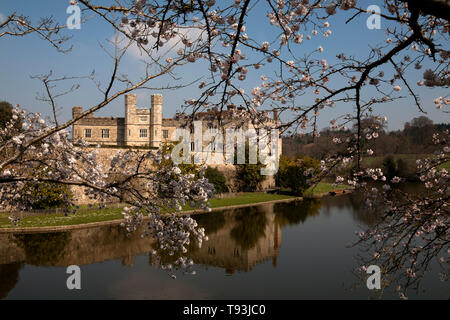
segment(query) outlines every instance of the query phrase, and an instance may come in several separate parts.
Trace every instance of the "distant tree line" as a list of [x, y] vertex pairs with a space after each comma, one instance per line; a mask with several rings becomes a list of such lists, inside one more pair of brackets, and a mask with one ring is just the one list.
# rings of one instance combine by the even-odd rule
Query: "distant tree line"
[[[371, 147], [375, 156], [384, 156], [392, 154], [428, 154], [434, 151], [432, 140], [433, 133], [450, 129], [450, 124], [446, 123], [434, 124], [432, 120], [425, 116], [421, 116], [412, 119], [410, 122], [405, 122], [403, 130], [391, 131], [387, 132], [384, 127], [379, 129], [379, 136]], [[332, 142], [334, 137], [344, 136], [344, 132], [335, 131], [326, 128], [321, 131], [319, 135], [308, 134], [283, 137], [283, 155], [290, 158], [295, 158], [301, 155], [321, 159], [331, 154], [335, 154], [340, 151], [341, 146]], [[370, 119], [365, 120], [370, 122]]]

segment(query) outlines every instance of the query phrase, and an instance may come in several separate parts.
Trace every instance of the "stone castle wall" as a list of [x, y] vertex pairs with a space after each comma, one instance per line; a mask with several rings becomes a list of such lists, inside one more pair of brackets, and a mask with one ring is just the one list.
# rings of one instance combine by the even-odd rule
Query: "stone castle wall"
[[[226, 179], [226, 183], [230, 192], [235, 192], [239, 191], [241, 186], [237, 176], [237, 166], [230, 164], [215, 165], [213, 164], [209, 166], [216, 168], [223, 173]], [[109, 168], [111, 160], [110, 157], [120, 151], [124, 151], [124, 148], [111, 148], [98, 148], [98, 152], [97, 159], [103, 168]], [[85, 195], [85, 187], [73, 186], [71, 188], [73, 196], [77, 204], [91, 204], [98, 203], [98, 201], [91, 199]], [[260, 185], [257, 191], [263, 191], [275, 187], [275, 181], [274, 176], [266, 176], [265, 180]], [[137, 155], [150, 151], [148, 150], [138, 150]], [[91, 152], [97, 148], [87, 148], [86, 148], [87, 152]], [[112, 202], [119, 202], [119, 199], [112, 199]], [[151, 166], [151, 162], [145, 165]]]
[[[152, 95], [151, 102], [151, 109], [141, 108], [137, 108], [136, 103], [136, 94], [125, 95], [125, 118], [101, 117], [95, 117], [92, 115], [78, 120], [73, 126], [73, 137], [75, 140], [81, 138], [92, 144], [127, 146], [152, 146], [159, 147], [162, 141], [163, 132], [162, 105], [162, 95], [156, 94]], [[82, 113], [82, 108], [77, 106], [72, 108], [73, 118]], [[86, 129], [90, 130], [90, 135], [86, 133]], [[105, 130], [108, 130], [108, 134], [105, 134]]]
[[[163, 119], [162, 114], [162, 95], [154, 93], [151, 97], [151, 109], [137, 108], [136, 94], [127, 94], [125, 98], [125, 118], [101, 117], [96, 117], [91, 114], [77, 121], [73, 126], [73, 137], [74, 141], [80, 138], [93, 145], [98, 144], [111, 147], [98, 149], [98, 158], [103, 167], [109, 168], [110, 156], [126, 147], [140, 146], [159, 147], [164, 143], [171, 143], [176, 129], [182, 127], [190, 129], [190, 150], [198, 152], [200, 144], [202, 145], [203, 157], [206, 160], [208, 150], [212, 151], [215, 156], [215, 149], [221, 156], [221, 164], [210, 164], [224, 173], [230, 191], [235, 192], [240, 189], [239, 181], [237, 177], [237, 168], [233, 165], [227, 165], [221, 152], [226, 140], [226, 128], [258, 129], [246, 119], [234, 119], [233, 114], [234, 107], [224, 111], [223, 121], [219, 123], [215, 116], [217, 111], [202, 112], [198, 113], [196, 120], [203, 120], [200, 128], [202, 135], [202, 140], [198, 141], [197, 133], [194, 134], [194, 126], [189, 126], [185, 115], [171, 119]], [[95, 202], [86, 196], [82, 187], [73, 187], [72, 191], [78, 203], [91, 203]], [[267, 176], [258, 189], [265, 190], [275, 186], [274, 176]], [[274, 113], [274, 119], [269, 119], [267, 125], [272, 128], [279, 123], [278, 116]], [[83, 112], [82, 107], [77, 106], [72, 109], [74, 119]], [[282, 142], [280, 136], [278, 142], [278, 157], [282, 152]], [[222, 135], [222, 141], [218, 138], [214, 138], [216, 128]], [[86, 129], [90, 134], [86, 137]], [[144, 153], [149, 150], [140, 150]]]

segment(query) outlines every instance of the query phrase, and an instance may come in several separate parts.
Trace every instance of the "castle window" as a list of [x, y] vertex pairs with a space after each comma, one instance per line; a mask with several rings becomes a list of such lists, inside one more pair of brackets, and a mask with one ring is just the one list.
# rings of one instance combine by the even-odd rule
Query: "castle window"
[[195, 142], [191, 142], [191, 151], [194, 151], [195, 149]]
[[85, 138], [91, 138], [91, 129], [85, 129]]
[[163, 130], [163, 138], [166, 138], [167, 140], [168, 136], [168, 130]]
[[109, 129], [102, 129], [102, 138], [109, 138]]
[[146, 138], [147, 136], [147, 129], [140, 129], [139, 136], [141, 138]]

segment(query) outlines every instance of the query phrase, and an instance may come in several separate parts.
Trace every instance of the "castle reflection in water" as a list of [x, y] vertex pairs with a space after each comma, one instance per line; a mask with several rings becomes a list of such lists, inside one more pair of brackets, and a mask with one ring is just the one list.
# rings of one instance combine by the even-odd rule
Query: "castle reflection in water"
[[[222, 268], [228, 274], [250, 271], [256, 265], [262, 262], [271, 260], [275, 268], [282, 240], [282, 227], [286, 225], [302, 223], [309, 217], [318, 214], [322, 200], [312, 199], [306, 201], [290, 203], [266, 204], [252, 207], [208, 213], [194, 216], [200, 226], [204, 226], [210, 239], [200, 248], [193, 245], [187, 255], [197, 264]], [[66, 232], [24, 234], [0, 234], [0, 299], [6, 296], [18, 281], [20, 270], [24, 265], [47, 267], [66, 267], [70, 265], [77, 265], [82, 266], [104, 261], [120, 259], [125, 266], [133, 266], [134, 258], [143, 254], [149, 254], [149, 264], [153, 264], [151, 251], [156, 248], [155, 241], [150, 238], [141, 238], [141, 232], [137, 232], [130, 237], [126, 237], [124, 230], [119, 226], [105, 226], [74, 230]]]
[[[140, 231], [127, 238], [123, 228], [116, 226], [93, 227], [65, 232], [34, 234], [0, 234], [0, 299], [150, 299], [308, 299], [312, 298], [331, 299], [367, 299], [370, 294], [361, 279], [355, 275], [354, 270], [361, 262], [357, 260], [361, 253], [359, 248], [348, 248], [348, 244], [355, 240], [355, 232], [377, 223], [382, 215], [366, 209], [363, 194], [354, 193], [342, 196], [257, 206], [195, 215], [197, 222], [206, 229], [209, 238], [200, 249], [192, 242], [186, 255], [194, 260], [198, 276], [181, 275], [178, 271], [176, 282], [170, 277], [171, 273], [161, 270], [153, 265], [160, 263], [151, 252], [158, 249], [154, 240], [142, 237]], [[442, 285], [435, 273], [430, 272], [422, 283], [424, 289], [417, 297], [437, 298], [448, 297], [448, 286]], [[82, 290], [67, 290], [66, 284], [67, 278], [66, 268], [69, 264], [82, 266]], [[160, 252], [162, 263], [168, 263], [178, 258]], [[386, 292], [388, 300], [398, 298], [398, 293], [394, 289]]]
[[[17, 263], [25, 263], [37, 266], [55, 266], [84, 265], [114, 259], [122, 259], [123, 265], [133, 265], [133, 258], [138, 255], [148, 253], [154, 249], [155, 243], [152, 239], [140, 237], [141, 233], [137, 232], [128, 238], [122, 228], [118, 226], [105, 226], [74, 230], [69, 232], [22, 234], [0, 234], [0, 265], [5, 265]], [[274, 203], [250, 208], [237, 209], [194, 216], [201, 226], [206, 228], [209, 240], [203, 244], [202, 248], [192, 247], [188, 254], [196, 263], [220, 267], [230, 272], [235, 270], [247, 271], [260, 262], [270, 259], [276, 260], [281, 242], [281, 228], [274, 212]]]

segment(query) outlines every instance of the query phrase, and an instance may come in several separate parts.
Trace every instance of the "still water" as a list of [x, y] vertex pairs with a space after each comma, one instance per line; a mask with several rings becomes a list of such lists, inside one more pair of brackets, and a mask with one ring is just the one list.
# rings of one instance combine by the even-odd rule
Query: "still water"
[[[172, 279], [169, 274], [153, 264], [151, 252], [154, 245], [152, 239], [142, 238], [137, 234], [128, 239], [119, 226], [94, 228], [47, 234], [12, 235], [0, 234], [0, 299], [369, 299], [372, 294], [354, 272], [359, 263], [355, 259], [358, 249], [346, 247], [355, 240], [355, 231], [363, 230], [375, 221], [373, 214], [367, 212], [355, 194], [337, 197], [327, 197], [299, 202], [271, 204], [194, 216], [206, 228], [209, 238], [200, 249], [194, 249], [188, 254], [195, 262], [196, 275], [177, 274], [177, 279]], [[431, 270], [422, 282], [421, 290], [409, 292], [409, 299], [450, 299], [449, 283], [440, 283], [437, 270]], [[81, 290], [68, 290], [66, 286], [66, 268], [70, 265], [79, 265], [81, 269]], [[382, 298], [397, 299], [398, 295], [392, 290], [387, 290]]]

